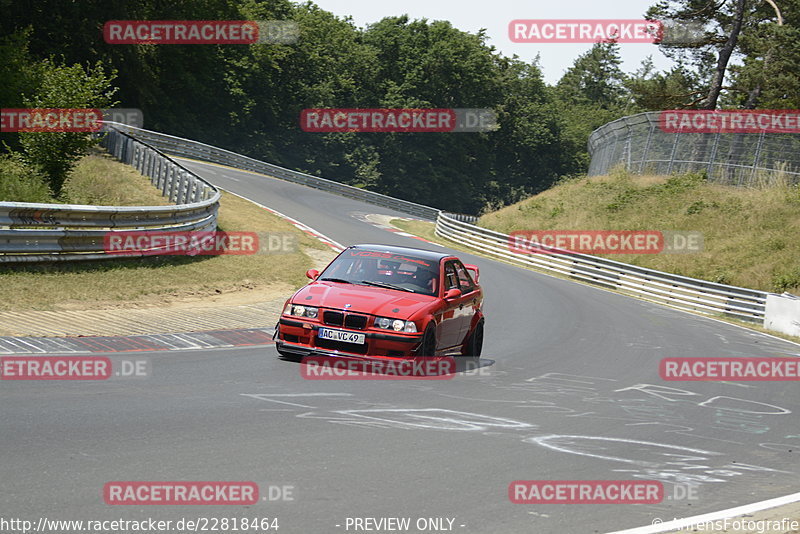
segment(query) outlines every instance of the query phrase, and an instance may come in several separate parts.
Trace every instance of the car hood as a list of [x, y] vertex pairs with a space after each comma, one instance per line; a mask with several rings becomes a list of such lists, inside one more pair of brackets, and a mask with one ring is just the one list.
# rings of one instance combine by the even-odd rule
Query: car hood
[[312, 282], [296, 292], [292, 299], [293, 304], [344, 310], [346, 305], [350, 304], [348, 311], [395, 318], [408, 319], [419, 310], [435, 301], [437, 297], [368, 286], [344, 284], [329, 282]]

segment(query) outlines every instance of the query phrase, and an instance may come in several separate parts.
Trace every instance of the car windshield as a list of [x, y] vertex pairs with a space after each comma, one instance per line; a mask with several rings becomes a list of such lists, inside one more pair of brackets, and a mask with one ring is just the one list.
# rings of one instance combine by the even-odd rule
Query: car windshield
[[409, 255], [357, 249], [347, 249], [323, 271], [317, 280], [366, 285], [435, 296], [438, 289], [439, 266], [437, 262]]

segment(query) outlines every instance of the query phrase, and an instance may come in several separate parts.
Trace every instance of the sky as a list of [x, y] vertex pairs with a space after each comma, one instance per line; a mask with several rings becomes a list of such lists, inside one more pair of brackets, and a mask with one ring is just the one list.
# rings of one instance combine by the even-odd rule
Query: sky
[[[526, 0], [402, 0], [312, 0], [320, 7], [341, 17], [351, 16], [357, 26], [362, 27], [386, 17], [407, 14], [413, 19], [446, 20], [458, 29], [472, 33], [484, 28], [489, 38], [487, 43], [494, 46], [504, 56], [516, 55], [525, 62], [532, 62], [539, 53], [545, 81], [550, 84], [556, 83], [579, 55], [589, 50], [592, 44], [541, 43], [512, 43], [508, 36], [508, 23], [516, 19], [641, 19], [647, 10], [657, 0]], [[619, 44], [623, 61], [622, 70], [632, 74], [649, 54], [658, 70], [669, 69], [673, 64], [671, 60], [664, 56], [655, 44]]]

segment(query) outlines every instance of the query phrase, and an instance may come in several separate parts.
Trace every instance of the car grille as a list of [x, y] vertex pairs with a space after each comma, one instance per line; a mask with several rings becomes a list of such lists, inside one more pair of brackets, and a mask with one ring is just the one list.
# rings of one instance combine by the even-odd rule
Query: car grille
[[323, 323], [328, 325], [339, 326], [343, 325], [344, 314], [342, 312], [330, 311], [324, 311], [323, 314]]
[[354, 314], [346, 314], [342, 312], [334, 311], [324, 311], [322, 316], [324, 324], [334, 326], [342, 326], [353, 329], [363, 329], [367, 327], [368, 318], [366, 315]]
[[358, 329], [365, 329], [367, 322], [367, 316], [351, 314], [346, 314], [344, 322], [345, 327], [349, 328]]

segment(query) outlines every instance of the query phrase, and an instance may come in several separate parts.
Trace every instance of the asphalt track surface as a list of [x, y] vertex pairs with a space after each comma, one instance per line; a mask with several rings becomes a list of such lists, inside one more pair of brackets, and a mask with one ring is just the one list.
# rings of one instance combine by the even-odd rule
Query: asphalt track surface
[[[154, 373], [149, 378], [92, 382], [3, 382], [0, 386], [1, 516], [29, 519], [169, 519], [211, 517], [278, 517], [281, 534], [355, 532], [346, 528], [348, 517], [409, 517], [413, 532], [446, 530], [416, 530], [417, 518], [451, 518], [453, 533], [603, 533], [722, 509], [797, 492], [800, 467], [800, 396], [797, 382], [663, 382], [658, 375], [658, 361], [664, 357], [798, 356], [799, 346], [716, 321], [461, 253], [463, 260], [479, 265], [485, 294], [486, 338], [478, 369], [463, 372], [446, 381], [311, 381], [302, 379], [299, 364], [278, 360], [274, 345], [201, 351], [147, 353]], [[420, 242], [362, 222], [362, 214], [394, 212], [278, 180], [194, 162], [186, 164], [213, 183], [298, 219], [344, 245], [368, 242], [420, 246]], [[107, 481], [254, 481], [266, 495], [270, 486], [292, 486], [292, 500], [264, 501], [252, 506], [110, 506], [103, 503], [102, 488]], [[591, 480], [663, 480], [668, 498], [655, 505], [531, 505], [510, 503], [507, 486], [514, 480]], [[684, 484], [695, 484], [689, 499]]]

